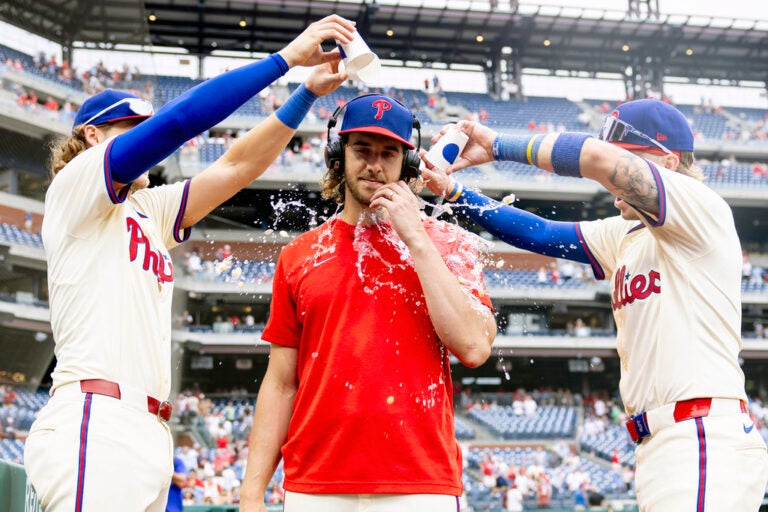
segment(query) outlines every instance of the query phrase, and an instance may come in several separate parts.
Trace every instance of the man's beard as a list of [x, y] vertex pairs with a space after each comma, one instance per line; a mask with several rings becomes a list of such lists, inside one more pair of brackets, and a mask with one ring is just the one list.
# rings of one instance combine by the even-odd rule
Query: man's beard
[[[370, 194], [367, 198], [361, 190], [361, 183], [358, 178], [351, 178], [346, 172], [344, 178], [346, 188], [349, 192], [352, 198], [363, 207], [369, 207], [371, 201]], [[367, 178], [373, 178], [372, 176]]]

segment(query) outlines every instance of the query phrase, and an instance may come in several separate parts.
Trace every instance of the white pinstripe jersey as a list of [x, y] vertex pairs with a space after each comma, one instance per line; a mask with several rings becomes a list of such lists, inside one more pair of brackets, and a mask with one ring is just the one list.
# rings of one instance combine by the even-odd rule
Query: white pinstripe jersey
[[597, 277], [611, 278], [612, 306], [618, 332], [617, 348], [621, 361], [620, 391], [628, 413], [633, 414], [669, 403], [692, 398], [713, 397], [746, 399], [743, 373], [738, 363], [738, 355], [741, 349], [741, 248], [730, 208], [723, 199], [703, 183], [679, 173], [651, 165], [658, 186], [660, 209], [657, 218], [640, 212], [643, 221], [626, 221], [619, 217], [580, 223], [579, 227]]
[[69, 382], [93, 378], [105, 379], [140, 390], [161, 400], [169, 396], [171, 364], [171, 306], [174, 270], [168, 250], [190, 236], [179, 228], [186, 204], [188, 182], [142, 190], [131, 194], [127, 199], [115, 196], [105, 160], [108, 141], [80, 154], [61, 170], [53, 180], [46, 195], [42, 234], [48, 266], [49, 299], [57, 365], [53, 373], [53, 389]]

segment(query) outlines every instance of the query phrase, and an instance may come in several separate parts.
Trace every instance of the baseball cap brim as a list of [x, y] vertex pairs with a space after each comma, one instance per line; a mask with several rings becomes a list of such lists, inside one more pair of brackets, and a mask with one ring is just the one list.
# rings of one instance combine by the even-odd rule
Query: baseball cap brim
[[137, 119], [144, 120], [149, 118], [153, 116], [151, 115], [134, 115], [132, 116], [126, 116], [113, 119], [109, 120], [104, 124], [110, 124], [122, 121], [133, 119]]
[[410, 149], [415, 149], [415, 145], [399, 136], [387, 129], [375, 126], [370, 126], [366, 127], [359, 127], [337, 132], [341, 135], [348, 133], [358, 132], [361, 133], [369, 133], [381, 135], [398, 141], [406, 145]]

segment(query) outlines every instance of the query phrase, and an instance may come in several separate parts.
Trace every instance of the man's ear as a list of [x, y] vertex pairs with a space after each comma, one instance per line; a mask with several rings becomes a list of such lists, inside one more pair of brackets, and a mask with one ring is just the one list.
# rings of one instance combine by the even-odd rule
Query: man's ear
[[93, 147], [104, 141], [106, 137], [103, 131], [93, 125], [86, 125], [83, 130], [83, 136], [86, 142], [88, 147]]
[[661, 161], [661, 165], [666, 168], [672, 170], [676, 170], [680, 164], [680, 159], [675, 153], [669, 153], [671, 154], [666, 154], [662, 157]]

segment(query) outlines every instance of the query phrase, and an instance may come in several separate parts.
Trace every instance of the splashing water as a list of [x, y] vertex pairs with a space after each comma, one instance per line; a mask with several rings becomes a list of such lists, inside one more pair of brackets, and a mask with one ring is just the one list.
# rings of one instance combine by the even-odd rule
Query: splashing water
[[497, 352], [498, 358], [498, 363], [497, 367], [503, 370], [505, 378], [505, 380], [510, 381], [511, 379], [509, 372], [509, 370], [504, 360], [503, 353], [500, 348]]

